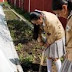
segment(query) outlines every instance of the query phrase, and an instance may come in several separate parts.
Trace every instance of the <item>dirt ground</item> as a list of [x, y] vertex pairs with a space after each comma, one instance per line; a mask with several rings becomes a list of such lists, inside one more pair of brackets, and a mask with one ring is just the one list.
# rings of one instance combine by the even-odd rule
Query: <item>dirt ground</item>
[[[29, 42], [25, 44], [24, 43], [24, 47], [22, 51], [24, 52], [24, 57], [27, 57], [27, 54], [25, 53], [29, 53], [28, 54], [33, 56], [33, 60], [32, 63], [29, 64], [25, 66], [24, 62], [22, 65], [25, 72], [39, 72], [39, 70], [41, 59], [40, 61], [42, 52], [44, 49], [43, 48], [39, 48], [39, 47], [37, 43], [34, 41], [30, 41], [32, 42]], [[45, 57], [41, 71], [42, 72], [47, 72], [46, 59]], [[56, 68], [54, 63], [53, 62], [52, 68], [52, 72], [56, 72]], [[35, 45], [35, 49], [34, 47]], [[38, 47], [36, 47], [37, 45]]]

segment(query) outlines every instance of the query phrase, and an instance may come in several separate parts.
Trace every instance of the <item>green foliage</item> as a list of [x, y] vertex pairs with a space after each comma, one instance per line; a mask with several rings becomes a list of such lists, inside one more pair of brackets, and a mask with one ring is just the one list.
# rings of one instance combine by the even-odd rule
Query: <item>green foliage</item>
[[20, 43], [16, 46], [16, 50], [20, 52], [21, 52], [21, 51], [23, 47], [21, 43]]
[[22, 63], [24, 59], [24, 57], [23, 53], [20, 53], [19, 58], [21, 62]]
[[9, 6], [8, 2], [6, 0], [4, 3], [5, 6]]
[[25, 22], [17, 20], [11, 20], [13, 21], [8, 21], [8, 26], [10, 30], [11, 34], [12, 37], [14, 41], [18, 41], [20, 44], [21, 40], [22, 42], [26, 40], [31, 40], [32, 38], [32, 30], [31, 29]]
[[64, 57], [62, 57], [60, 59], [62, 63], [64, 61]]
[[24, 54], [21, 53], [19, 57], [22, 64], [23, 62], [25, 66], [26, 65], [27, 66], [30, 62], [31, 64], [33, 60], [33, 56], [31, 55], [26, 54], [28, 55], [24, 58]]
[[0, 5], [3, 5], [8, 6], [9, 5], [8, 2], [4, 1], [6, 2], [0, 2]]
[[19, 14], [29, 21], [30, 21], [29, 12], [26, 11], [21, 9], [22, 8], [15, 7], [14, 5], [10, 4], [11, 5], [11, 9], [12, 8]]
[[29, 12], [26, 12], [26, 14], [25, 12], [23, 16], [29, 21], [30, 21]]
[[24, 59], [24, 62], [32, 62], [33, 60], [33, 59], [32, 55], [30, 55]]
[[11, 11], [7, 11], [3, 12], [6, 14], [6, 20], [19, 20], [19, 18]]

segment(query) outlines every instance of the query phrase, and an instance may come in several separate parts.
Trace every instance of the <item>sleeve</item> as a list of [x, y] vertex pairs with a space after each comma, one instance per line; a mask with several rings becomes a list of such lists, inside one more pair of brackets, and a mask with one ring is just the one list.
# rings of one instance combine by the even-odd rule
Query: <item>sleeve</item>
[[66, 47], [68, 45], [72, 38], [72, 17], [71, 17], [67, 24], [66, 29]]
[[51, 44], [55, 42], [55, 31], [56, 31], [54, 26], [52, 24], [45, 26], [47, 27], [46, 32], [47, 36], [46, 34], [47, 37], [47, 40], [48, 44]]
[[66, 30], [67, 32], [71, 30], [71, 26], [67, 25], [66, 28]]

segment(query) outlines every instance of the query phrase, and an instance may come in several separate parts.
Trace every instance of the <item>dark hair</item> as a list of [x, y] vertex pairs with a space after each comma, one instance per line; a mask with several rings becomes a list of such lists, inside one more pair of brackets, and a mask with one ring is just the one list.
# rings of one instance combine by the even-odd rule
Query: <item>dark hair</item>
[[[31, 12], [30, 15], [30, 20], [36, 20], [40, 19], [41, 12], [35, 11], [33, 12]], [[34, 25], [33, 38], [33, 39], [37, 40], [40, 28], [40, 25], [32, 24]]]
[[72, 2], [71, 2], [67, 0], [52, 0], [52, 9], [55, 10], [61, 10], [62, 9], [62, 5], [67, 5], [68, 6], [68, 10], [71, 11], [72, 9]]
[[72, 2], [68, 1], [68, 8], [71, 12], [72, 8]]
[[40, 26], [39, 25], [35, 25], [34, 23], [34, 28], [33, 35], [33, 39], [37, 40], [40, 28]]
[[62, 9], [62, 5], [65, 4], [67, 5], [67, 1], [63, 0], [52, 0], [52, 9], [55, 10], [61, 10]]
[[35, 12], [31, 12], [30, 15], [30, 20], [36, 20], [40, 19], [41, 12], [33, 11]]

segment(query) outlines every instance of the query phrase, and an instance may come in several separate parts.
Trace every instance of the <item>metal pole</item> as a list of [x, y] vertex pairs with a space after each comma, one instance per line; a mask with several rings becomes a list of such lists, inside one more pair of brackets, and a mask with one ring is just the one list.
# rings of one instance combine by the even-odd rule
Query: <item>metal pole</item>
[[14, 2], [14, 6], [16, 6], [16, 0]]
[[20, 7], [20, 0], [19, 1], [19, 9]]
[[29, 1], [29, 13], [30, 11], [30, 0]]
[[22, 0], [22, 9], [23, 11], [24, 0]]

